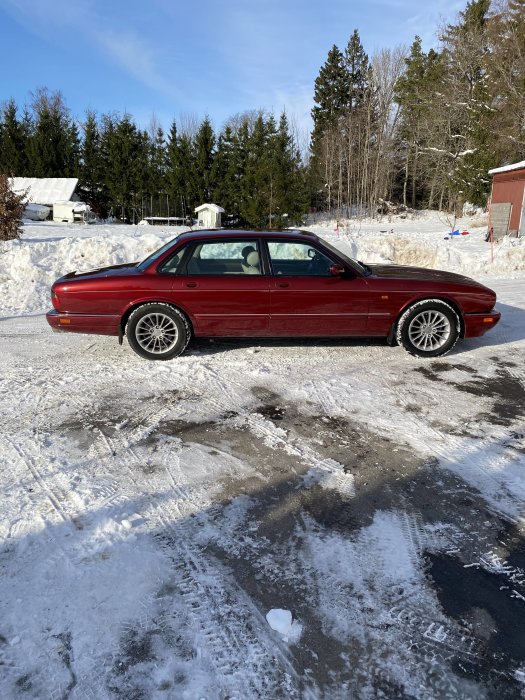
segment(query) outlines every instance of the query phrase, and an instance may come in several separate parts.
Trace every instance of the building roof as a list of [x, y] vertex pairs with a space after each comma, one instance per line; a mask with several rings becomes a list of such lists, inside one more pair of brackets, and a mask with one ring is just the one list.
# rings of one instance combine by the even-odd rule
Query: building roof
[[212, 210], [213, 211], [217, 213], [225, 213], [225, 210], [219, 206], [215, 204], [205, 203], [194, 209], [195, 213], [197, 213], [206, 209]]
[[12, 188], [16, 193], [21, 193], [27, 190], [27, 202], [32, 203], [46, 205], [51, 205], [57, 202], [70, 201], [77, 186], [78, 182], [78, 178], [43, 178], [15, 177], [10, 179]]
[[517, 163], [513, 164], [506, 165], [498, 168], [492, 169], [488, 171], [490, 175], [507, 172], [520, 169], [525, 169], [525, 160]]

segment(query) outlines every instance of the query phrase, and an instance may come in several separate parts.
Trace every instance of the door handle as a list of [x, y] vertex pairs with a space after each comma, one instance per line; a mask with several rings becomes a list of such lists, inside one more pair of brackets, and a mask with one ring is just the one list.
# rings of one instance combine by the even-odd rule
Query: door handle
[[196, 288], [198, 285], [198, 283], [194, 282], [187, 282], [186, 285], [186, 287], [191, 288]]
[[288, 282], [279, 282], [278, 281], [277, 286], [281, 288], [286, 288], [290, 287], [290, 283]]

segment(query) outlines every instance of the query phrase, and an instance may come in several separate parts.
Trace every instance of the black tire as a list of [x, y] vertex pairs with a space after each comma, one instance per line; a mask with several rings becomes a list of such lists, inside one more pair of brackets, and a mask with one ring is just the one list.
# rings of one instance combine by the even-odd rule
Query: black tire
[[139, 307], [131, 313], [126, 325], [126, 335], [130, 346], [141, 357], [151, 360], [169, 360], [181, 354], [186, 349], [191, 337], [191, 331], [189, 323], [184, 314], [174, 307], [164, 303], [150, 303]]
[[428, 299], [416, 303], [409, 307], [400, 317], [397, 326], [396, 339], [409, 353], [417, 357], [430, 358], [442, 356], [449, 352], [455, 345], [460, 336], [461, 328], [460, 320], [455, 310], [444, 301], [436, 299]]

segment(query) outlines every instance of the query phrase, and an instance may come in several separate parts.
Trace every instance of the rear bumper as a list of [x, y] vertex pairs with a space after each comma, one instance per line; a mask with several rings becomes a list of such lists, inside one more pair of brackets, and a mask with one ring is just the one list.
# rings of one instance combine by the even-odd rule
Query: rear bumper
[[468, 338], [473, 337], [478, 337], [483, 335], [492, 328], [499, 322], [501, 316], [500, 312], [493, 311], [483, 314], [465, 314], [464, 317], [465, 330], [464, 337]]
[[100, 315], [75, 314], [59, 312], [55, 310], [51, 310], [46, 315], [46, 319], [48, 323], [54, 331], [60, 331], [93, 334], [110, 335], [119, 335], [120, 316]]

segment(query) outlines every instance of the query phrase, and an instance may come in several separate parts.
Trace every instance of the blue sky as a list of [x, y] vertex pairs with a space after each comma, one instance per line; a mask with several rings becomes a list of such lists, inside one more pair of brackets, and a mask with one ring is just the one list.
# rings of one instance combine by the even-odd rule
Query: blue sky
[[315, 78], [333, 43], [343, 49], [353, 29], [357, 28], [367, 52], [412, 42], [415, 33], [421, 36], [426, 49], [436, 43], [435, 32], [440, 21], [451, 21], [466, 2], [451, 0], [431, 4], [421, 0], [282, 0], [145, 0], [0, 0], [0, 65], [4, 68], [0, 82], [0, 102], [12, 96], [21, 105], [28, 101], [30, 91], [42, 86], [61, 91], [74, 115], [81, 117], [87, 107], [101, 113], [109, 111], [130, 112], [144, 127], [154, 112], [165, 127], [182, 114], [209, 115], [218, 128], [228, 116], [249, 109], [265, 108], [279, 113], [284, 107], [303, 127], [308, 125]]

